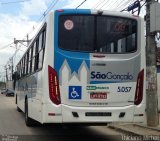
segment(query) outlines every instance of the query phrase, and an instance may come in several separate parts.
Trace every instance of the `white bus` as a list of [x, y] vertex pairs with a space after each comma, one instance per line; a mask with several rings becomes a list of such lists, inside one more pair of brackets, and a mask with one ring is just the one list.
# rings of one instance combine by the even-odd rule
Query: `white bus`
[[43, 124], [46, 123], [59, 123], [90, 124], [88, 125], [112, 122], [143, 122], [145, 115], [146, 96], [145, 87], [145, 74], [146, 66], [145, 62], [144, 27], [144, 21], [139, 17], [127, 14], [116, 12], [92, 10], [70, 9], [66, 10], [57, 10], [49, 14], [40, 30], [30, 44], [27, 51], [17, 65], [16, 96], [17, 110], [25, 113], [26, 126], [31, 126], [34, 120]]

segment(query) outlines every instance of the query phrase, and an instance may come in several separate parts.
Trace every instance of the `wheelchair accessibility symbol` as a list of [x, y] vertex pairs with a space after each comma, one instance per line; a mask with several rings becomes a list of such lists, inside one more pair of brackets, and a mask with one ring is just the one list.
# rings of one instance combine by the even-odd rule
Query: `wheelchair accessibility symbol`
[[81, 99], [81, 88], [82, 90], [81, 86], [69, 86], [69, 99]]

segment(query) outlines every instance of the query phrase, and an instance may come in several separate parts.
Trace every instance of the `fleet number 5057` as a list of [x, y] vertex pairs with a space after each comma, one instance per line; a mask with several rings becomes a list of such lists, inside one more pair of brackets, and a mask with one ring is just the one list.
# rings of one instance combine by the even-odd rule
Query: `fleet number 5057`
[[131, 91], [131, 87], [127, 87], [121, 86], [123, 87], [119, 86], [118, 87], [117, 92], [123, 92], [127, 93]]

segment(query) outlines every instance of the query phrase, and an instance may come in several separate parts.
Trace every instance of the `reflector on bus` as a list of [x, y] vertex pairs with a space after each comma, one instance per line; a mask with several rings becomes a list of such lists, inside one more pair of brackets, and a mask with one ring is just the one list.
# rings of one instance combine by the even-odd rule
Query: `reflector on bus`
[[48, 66], [48, 71], [49, 85], [49, 90], [50, 98], [53, 103], [57, 105], [61, 104], [60, 93], [59, 87], [58, 78], [56, 71], [50, 66]]
[[139, 105], [142, 101], [143, 97], [143, 91], [144, 77], [144, 68], [138, 75], [136, 89], [135, 98], [134, 103], [135, 105]]

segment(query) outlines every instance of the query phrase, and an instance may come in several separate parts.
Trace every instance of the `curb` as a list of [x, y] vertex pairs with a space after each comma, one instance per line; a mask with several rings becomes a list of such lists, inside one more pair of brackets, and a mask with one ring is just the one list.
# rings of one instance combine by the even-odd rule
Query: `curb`
[[[149, 128], [145, 126], [137, 124], [132, 124], [132, 125], [131, 127], [127, 126], [129, 127], [126, 126], [126, 127], [122, 125], [116, 125], [112, 124], [114, 125], [110, 124], [112, 125], [108, 125], [108, 128], [112, 129], [124, 134], [136, 136], [142, 136], [142, 137], [144, 136], [153, 134], [154, 135], [160, 135], [159, 133], [160, 131], [159, 129], [157, 129], [150, 127]], [[139, 132], [139, 130], [142, 130], [142, 132]]]
[[109, 127], [107, 128], [113, 129], [122, 133], [126, 133], [127, 135], [140, 136], [144, 136], [144, 135], [136, 133], [132, 131], [127, 130], [123, 128], [112, 125], [110, 125], [106, 127]]
[[133, 124], [133, 125], [141, 127], [148, 129], [154, 130], [160, 132], [160, 127], [159, 129], [155, 127], [151, 127], [139, 124]]

